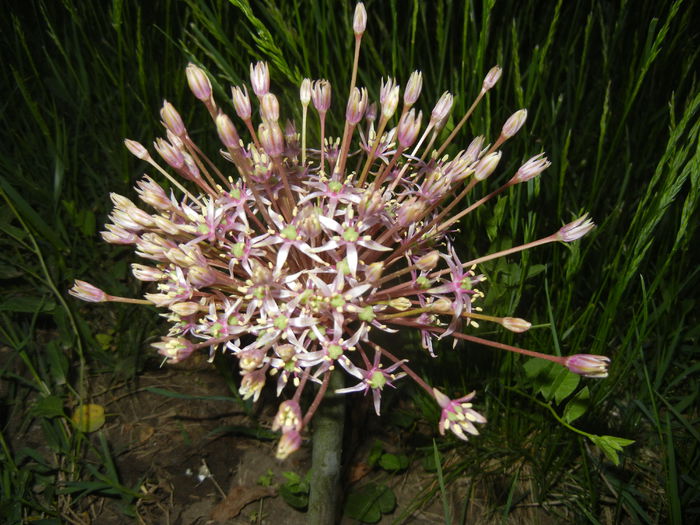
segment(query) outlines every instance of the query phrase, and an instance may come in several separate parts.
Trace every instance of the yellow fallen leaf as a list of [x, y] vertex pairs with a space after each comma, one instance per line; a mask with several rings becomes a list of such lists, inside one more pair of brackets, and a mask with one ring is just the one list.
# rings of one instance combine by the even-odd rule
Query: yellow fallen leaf
[[86, 433], [93, 432], [97, 430], [105, 424], [105, 418], [104, 407], [97, 404], [87, 404], [78, 406], [73, 413], [72, 418], [71, 418], [76, 427], [81, 431]]

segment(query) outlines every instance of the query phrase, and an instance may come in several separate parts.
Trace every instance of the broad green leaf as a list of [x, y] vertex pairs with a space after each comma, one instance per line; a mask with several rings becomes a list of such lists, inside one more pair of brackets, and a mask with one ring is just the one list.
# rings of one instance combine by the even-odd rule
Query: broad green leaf
[[570, 424], [571, 423], [580, 417], [587, 411], [590, 401], [590, 392], [587, 386], [586, 386], [577, 393], [566, 405], [563, 416], [564, 421]]
[[379, 462], [380, 467], [385, 470], [392, 471], [397, 471], [405, 469], [408, 467], [409, 461], [408, 457], [405, 455], [398, 455], [389, 453], [385, 453], [380, 457]]
[[43, 417], [50, 418], [62, 416], [64, 415], [63, 404], [63, 399], [58, 396], [45, 396], [38, 399], [31, 409], [31, 414], [35, 417]]
[[391, 512], [395, 507], [396, 503], [396, 499], [392, 490], [385, 485], [379, 485], [374, 483], [370, 483], [350, 493], [347, 498], [344, 510], [345, 516], [366, 523], [376, 523], [381, 519], [381, 515]]

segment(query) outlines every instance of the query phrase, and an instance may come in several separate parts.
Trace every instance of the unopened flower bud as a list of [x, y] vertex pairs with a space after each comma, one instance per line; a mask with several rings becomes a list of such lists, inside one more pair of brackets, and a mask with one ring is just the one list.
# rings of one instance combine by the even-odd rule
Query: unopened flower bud
[[416, 110], [412, 109], [403, 115], [399, 122], [397, 135], [400, 145], [404, 148], [410, 147], [415, 141], [420, 131], [422, 118], [422, 112], [418, 112], [418, 116], [414, 115]]
[[531, 323], [521, 318], [505, 317], [502, 320], [502, 326], [509, 330], [517, 333], [521, 333], [526, 331], [530, 329]]
[[520, 183], [528, 181], [534, 178], [551, 165], [548, 159], [544, 157], [544, 153], [540, 153], [540, 154], [531, 158], [521, 166], [512, 179], [511, 179], [513, 183]]
[[219, 113], [217, 116], [215, 121], [218, 134], [221, 141], [227, 148], [240, 148], [240, 138], [234, 125], [230, 118], [225, 113]]
[[170, 166], [175, 169], [180, 169], [184, 164], [184, 158], [182, 152], [163, 139], [159, 137], [154, 143], [154, 147], [163, 160]]
[[277, 158], [281, 156], [284, 151], [284, 139], [282, 131], [279, 125], [275, 121], [268, 124], [261, 124], [258, 129], [258, 136], [261, 144], [268, 155], [273, 158]]
[[178, 235], [182, 234], [182, 230], [181, 225], [176, 224], [162, 215], [155, 215], [151, 217], [156, 228], [169, 235]]
[[413, 105], [417, 100], [421, 92], [422, 86], [422, 73], [419, 71], [414, 71], [410, 76], [405, 88], [404, 97], [404, 104], [409, 107]]
[[185, 136], [186, 133], [186, 129], [180, 115], [174, 107], [166, 99], [160, 112], [160, 113], [164, 126], [176, 136], [181, 137]]
[[365, 120], [369, 123], [373, 122], [376, 120], [377, 114], [377, 106], [375, 101], [367, 106], [367, 109], [365, 113]]
[[311, 100], [311, 81], [309, 78], [305, 78], [302, 82], [300, 89], [300, 99], [303, 106], [308, 106]]
[[312, 82], [312, 91], [311, 93], [314, 106], [319, 113], [325, 113], [330, 106], [331, 100], [331, 85], [327, 80], [323, 79]]
[[127, 148], [133, 155], [142, 160], [148, 160], [150, 157], [150, 155], [144, 146], [140, 143], [136, 141], [129, 139], [125, 139], [124, 143]]
[[251, 82], [254, 93], [259, 97], [261, 97], [269, 92], [270, 79], [268, 65], [264, 62], [259, 62], [254, 66], [251, 62], [250, 69]]
[[396, 216], [397, 223], [403, 226], [417, 222], [424, 214], [426, 207], [425, 203], [415, 198], [410, 198], [401, 204], [397, 211]]
[[605, 356], [586, 354], [576, 354], [566, 358], [565, 365], [571, 372], [587, 377], [598, 378], [604, 378], [608, 376], [608, 367], [610, 362], [609, 358]]
[[131, 244], [136, 243], [139, 239], [138, 235], [132, 232], [118, 226], [109, 224], [106, 227], [108, 231], [102, 231], [100, 234], [104, 241], [111, 244]]
[[469, 145], [465, 153], [465, 156], [468, 161], [473, 163], [477, 161], [482, 151], [483, 146], [485, 139], [483, 136], [476, 136]]
[[357, 125], [361, 120], [365, 112], [368, 103], [367, 90], [364, 88], [359, 88], [355, 87], [349, 97], [346, 112], [346, 119], [350, 125]]
[[383, 118], [388, 119], [394, 114], [398, 106], [400, 88], [394, 79], [388, 78], [385, 84], [383, 81], [380, 90], [380, 106]]
[[384, 267], [384, 262], [376, 262], [371, 264], [366, 268], [365, 272], [365, 276], [367, 280], [371, 283], [377, 282], [381, 277], [383, 273]]
[[499, 162], [501, 158], [502, 154], [499, 150], [490, 154], [484, 157], [475, 168], [474, 177], [476, 180], [480, 181], [484, 180], [493, 173]]
[[188, 316], [193, 315], [200, 311], [201, 307], [200, 303], [189, 301], [171, 304], [169, 307], [173, 312], [180, 316]]
[[409, 309], [412, 305], [411, 300], [405, 297], [401, 297], [392, 300], [389, 302], [389, 306], [399, 311], [404, 311]]
[[418, 269], [422, 271], [429, 271], [433, 269], [437, 264], [439, 260], [440, 254], [437, 250], [432, 250], [432, 251], [422, 256], [415, 264]]
[[452, 315], [454, 312], [454, 308], [452, 304], [447, 298], [441, 298], [430, 304], [431, 311], [438, 314], [447, 315]]
[[353, 30], [356, 36], [361, 36], [364, 32], [366, 27], [367, 19], [367, 14], [363, 2], [358, 2], [355, 9], [353, 20]]
[[154, 282], [159, 281], [165, 277], [164, 273], [156, 268], [140, 264], [134, 263], [131, 266], [134, 277], [141, 281], [150, 282]]
[[500, 78], [502, 73], [502, 69], [498, 66], [493, 66], [489, 71], [485, 77], [482, 86], [482, 91], [488, 91], [497, 83]]
[[453, 102], [453, 95], [446, 91], [441, 96], [432, 111], [430, 121], [432, 125], [438, 127], [439, 124], [445, 122], [451, 110]]
[[283, 434], [278, 444], [276, 454], [276, 458], [280, 460], [286, 459], [291, 454], [296, 451], [301, 447], [302, 441], [300, 433], [296, 431], [290, 431]]
[[194, 286], [198, 288], [202, 288], [210, 286], [214, 284], [218, 281], [217, 274], [215, 270], [208, 266], [203, 266], [197, 265], [189, 268], [187, 276], [188, 281]]
[[288, 400], [281, 403], [272, 424], [272, 430], [275, 431], [280, 430], [284, 433], [294, 430], [299, 432], [302, 428], [302, 418], [301, 409], [298, 402], [292, 400]]
[[251, 372], [244, 374], [239, 388], [239, 392], [243, 397], [244, 401], [252, 397], [254, 402], [258, 400], [266, 379], [265, 371], [261, 370], [256, 370]]
[[249, 95], [245, 86], [241, 87], [236, 86], [232, 88], [232, 99], [235, 111], [239, 118], [245, 121], [250, 119], [252, 111]]
[[582, 237], [595, 227], [595, 225], [592, 220], [588, 217], [588, 214], [584, 214], [583, 216], [564, 226], [557, 232], [557, 239], [566, 242], [572, 242]]
[[195, 97], [204, 102], [206, 102], [210, 100], [212, 93], [212, 86], [205, 72], [200, 68], [194, 64], [190, 63], [186, 68], [186, 74], [189, 86]]
[[168, 198], [165, 192], [160, 185], [159, 185], [149, 177], [144, 177], [144, 179], [138, 181], [136, 186], [138, 194], [142, 201], [150, 205], [159, 210], [168, 210], [172, 208], [172, 203]]
[[193, 343], [182, 337], [163, 337], [161, 341], [151, 345], [158, 350], [159, 354], [167, 358], [170, 363], [177, 363], [185, 359], [191, 355], [195, 349]]
[[508, 119], [502, 128], [501, 135], [506, 138], [510, 138], [516, 134], [524, 124], [526, 120], [527, 116], [527, 109], [521, 109], [516, 112], [512, 115]]
[[267, 121], [272, 122], [277, 122], [279, 119], [279, 103], [277, 98], [274, 94], [270, 93], [266, 93], [261, 100], [261, 105], [260, 109], [262, 118]]
[[73, 287], [69, 290], [69, 294], [84, 301], [91, 302], [104, 302], [108, 300], [109, 296], [104, 291], [87, 282], [80, 280], [75, 280]]

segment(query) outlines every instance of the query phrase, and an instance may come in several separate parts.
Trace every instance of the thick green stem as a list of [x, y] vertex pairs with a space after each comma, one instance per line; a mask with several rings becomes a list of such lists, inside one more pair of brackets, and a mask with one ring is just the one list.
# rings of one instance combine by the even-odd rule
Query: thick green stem
[[335, 390], [344, 387], [344, 376], [340, 370], [336, 370], [331, 375], [329, 388], [324, 397], [323, 401], [313, 419], [312, 472], [310, 483], [310, 491], [307, 522], [316, 525], [335, 525], [338, 521], [339, 485], [340, 479], [345, 410], [345, 396], [335, 394]]

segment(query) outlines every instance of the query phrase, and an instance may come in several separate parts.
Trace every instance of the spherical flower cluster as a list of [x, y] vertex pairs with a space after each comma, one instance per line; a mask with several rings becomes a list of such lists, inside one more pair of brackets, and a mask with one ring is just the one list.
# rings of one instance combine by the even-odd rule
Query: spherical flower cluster
[[[452, 108], [453, 96], [444, 92], [423, 128], [423, 113], [411, 107], [418, 101], [423, 79], [419, 71], [411, 74], [401, 103], [399, 84], [392, 78], [381, 82], [378, 105], [369, 101], [368, 90], [355, 86], [360, 43], [368, 19], [360, 2], [353, 23], [356, 52], [341, 138], [333, 139], [328, 135], [332, 93], [328, 80], [302, 81], [300, 92], [302, 120], [300, 133], [292, 122], [281, 123], [282, 106], [271, 91], [268, 64], [251, 64], [250, 77], [261, 120], [255, 127], [253, 105], [246, 86], [232, 87], [232, 104], [250, 139], [245, 143], [236, 124], [214, 100], [210, 82], [203, 70], [191, 63], [186, 70], [189, 87], [210, 113], [223, 146], [224, 168], [207, 158], [191, 139], [181, 116], [167, 101], [160, 112], [167, 136], [157, 139], [153, 147], [170, 171], [153, 158], [145, 146], [127, 139], [126, 147], [170, 182], [171, 192], [147, 175], [135, 187], [144, 207], [113, 193], [114, 210], [102, 236], [108, 243], [132, 245], [146, 264], [132, 264], [134, 277], [153, 284], [142, 300], [112, 296], [79, 280], [70, 293], [89, 302], [117, 301], [150, 304], [162, 310], [170, 325], [168, 335], [154, 345], [168, 362], [178, 362], [201, 350], [230, 353], [237, 358], [241, 376], [241, 396], [257, 400], [268, 380], [276, 384], [277, 396], [284, 397], [272, 427], [283, 432], [277, 455], [283, 458], [301, 446], [301, 437], [329, 383], [331, 373], [346, 373], [359, 382], [337, 392], [372, 392], [376, 413], [380, 412], [382, 391], [407, 375], [420, 384], [442, 407], [441, 433], [451, 429], [459, 438], [478, 433], [475, 424], [486, 422], [471, 406], [473, 394], [453, 401], [426, 383], [408, 367], [408, 360], [373, 341], [373, 331], [394, 332], [405, 326], [420, 330], [423, 348], [434, 356], [434, 340], [449, 336], [490, 344], [462, 331], [480, 321], [492, 321], [518, 333], [530, 327], [526, 320], [485, 315], [479, 306], [485, 279], [477, 264], [545, 243], [577, 240], [594, 226], [585, 216], [538, 241], [468, 261], [460, 260], [450, 234], [457, 221], [509, 187], [532, 179], [550, 165], [542, 153], [525, 162], [507, 183], [455, 215], [450, 212], [498, 167], [501, 146], [523, 126], [527, 113], [522, 109], [507, 120], [497, 140], [489, 146], [482, 136], [451, 157], [443, 153], [469, 117], [468, 112], [445, 140], [439, 141]], [[539, 354], [585, 375], [605, 376], [607, 360], [568, 359]], [[308, 106], [317, 110], [320, 140], [317, 149], [307, 148]], [[302, 391], [312, 382], [322, 385], [304, 415], [300, 404]], [[500, 78], [501, 68], [495, 67], [487, 74], [473, 107]], [[499, 348], [534, 353], [495, 342]]]

